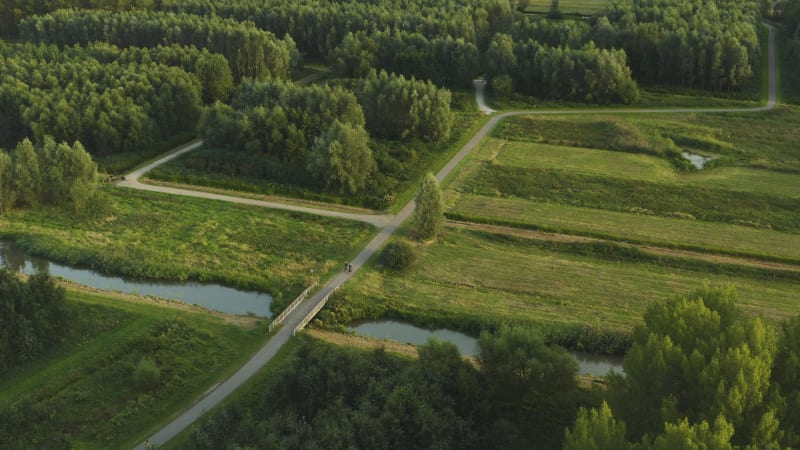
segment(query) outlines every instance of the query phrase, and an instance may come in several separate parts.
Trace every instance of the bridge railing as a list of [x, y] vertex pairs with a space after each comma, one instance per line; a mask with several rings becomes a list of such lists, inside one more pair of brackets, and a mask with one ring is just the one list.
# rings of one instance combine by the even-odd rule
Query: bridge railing
[[270, 323], [269, 328], [269, 332], [272, 332], [274, 328], [281, 324], [286, 318], [307, 296], [311, 290], [317, 286], [317, 282], [315, 282], [307, 288], [302, 292]]
[[320, 300], [320, 301], [309, 313], [295, 328], [293, 331], [293, 335], [296, 335], [297, 332], [302, 330], [316, 315], [326, 304], [331, 295], [338, 290], [338, 286], [333, 289]]

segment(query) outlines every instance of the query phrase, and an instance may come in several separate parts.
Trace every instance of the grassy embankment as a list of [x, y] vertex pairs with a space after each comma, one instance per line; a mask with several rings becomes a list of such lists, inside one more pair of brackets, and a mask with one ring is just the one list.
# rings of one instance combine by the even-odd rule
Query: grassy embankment
[[[233, 324], [220, 317], [178, 306], [159, 306], [120, 294], [101, 294], [71, 288], [67, 291], [68, 331], [62, 343], [29, 365], [18, 368], [0, 377], [0, 428], [5, 448], [130, 448], [217, 382], [233, 373], [264, 341], [266, 336], [265, 322], [252, 319], [239, 319], [239, 324]], [[159, 382], [152, 388], [138, 387], [134, 380], [134, 369], [143, 357], [152, 359], [160, 370]]]
[[[388, 175], [381, 175], [381, 189], [388, 187], [390, 191], [375, 199], [376, 193], [369, 190], [354, 196], [336, 194], [324, 192], [318, 180], [310, 179], [304, 169], [288, 163], [238, 151], [202, 148], [162, 165], [147, 175], [150, 179], [168, 184], [188, 184], [196, 186], [272, 196], [283, 196], [306, 201], [382, 209], [375, 204], [380, 203], [391, 212], [396, 212], [411, 199], [422, 176], [429, 171], [434, 171], [446, 163], [478, 130], [488, 118], [476, 112], [473, 91], [453, 91], [453, 103], [454, 120], [451, 136], [445, 143], [434, 145], [412, 140], [396, 141], [381, 139], [372, 139], [370, 146], [379, 164]], [[248, 172], [264, 176], [250, 176], [245, 174], [227, 175], [232, 170], [240, 173], [244, 166]]]
[[[800, 173], [800, 154], [796, 149], [800, 137], [791, 132], [800, 120], [793, 107], [765, 114], [745, 114], [725, 117], [714, 115], [621, 118], [608, 116], [583, 118], [561, 117], [526, 117], [509, 119], [471, 157], [446, 191], [452, 218], [507, 225], [673, 247], [752, 256], [774, 260], [800, 262]], [[666, 158], [678, 149], [716, 157], [709, 168], [699, 171], [676, 168]], [[615, 151], [588, 149], [584, 147], [604, 147]]]
[[102, 191], [106, 200], [87, 217], [77, 217], [63, 210], [51, 209], [12, 211], [0, 217], [0, 237], [13, 240], [32, 253], [48, 257], [59, 262], [80, 265], [111, 274], [171, 280], [197, 280], [268, 292], [274, 297], [273, 311], [278, 311], [317, 277], [324, 278], [340, 268], [340, 262], [348, 259], [371, 237], [372, 227], [364, 224], [208, 200], [180, 197], [125, 189], [107, 188]]
[[[537, 240], [454, 228], [449, 228], [437, 243], [419, 247], [418, 260], [407, 273], [400, 274], [375, 268], [359, 273], [354, 283], [348, 284], [319, 316], [323, 325], [342, 325], [356, 319], [390, 317], [409, 320], [423, 326], [449, 327], [476, 334], [478, 330], [508, 322], [535, 324], [553, 335], [553, 339], [568, 345], [576, 345], [568, 335], [582, 326], [599, 331], [627, 332], [639, 321], [647, 304], [689, 291], [704, 283], [715, 285], [735, 284], [740, 294], [740, 304], [745, 311], [778, 321], [800, 313], [797, 294], [800, 283], [797, 274], [784, 274], [784, 278], [767, 270], [744, 269], [666, 258], [650, 258], [639, 253], [602, 245], [543, 243]], [[604, 342], [598, 342], [595, 351], [605, 351]]]

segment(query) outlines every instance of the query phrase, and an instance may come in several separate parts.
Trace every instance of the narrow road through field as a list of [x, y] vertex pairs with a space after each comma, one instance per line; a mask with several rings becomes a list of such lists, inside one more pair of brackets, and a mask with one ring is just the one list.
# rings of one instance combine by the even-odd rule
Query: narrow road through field
[[[370, 221], [365, 216], [373, 217], [381, 229], [352, 262], [354, 271], [340, 273], [327, 282], [317, 293], [300, 304], [293, 312], [288, 315], [279, 331], [234, 375], [213, 389], [209, 393], [187, 410], [178, 415], [173, 421], [148, 439], [153, 445], [161, 445], [179, 433], [224, 399], [243, 384], [271, 359], [290, 338], [294, 329], [322, 300], [325, 296], [345, 283], [383, 246], [401, 224], [410, 217], [415, 207], [414, 201], [409, 202], [396, 216], [376, 216], [342, 213], [321, 209], [298, 207], [269, 202], [262, 202], [236, 197], [143, 184], [138, 182], [138, 178], [148, 171], [201, 145], [202, 141], [196, 141], [162, 158], [127, 175], [121, 186], [152, 191], [257, 205], [362, 221]], [[629, 114], [762, 112], [774, 109], [777, 102], [777, 94], [774, 27], [769, 26], [769, 91], [766, 105], [754, 108], [677, 108], [655, 109], [589, 109], [512, 111], [493, 116], [435, 176], [441, 183], [491, 131], [502, 120], [510, 116], [530, 114], [544, 115], [565, 114]], [[142, 443], [136, 448], [144, 450], [146, 446]]]

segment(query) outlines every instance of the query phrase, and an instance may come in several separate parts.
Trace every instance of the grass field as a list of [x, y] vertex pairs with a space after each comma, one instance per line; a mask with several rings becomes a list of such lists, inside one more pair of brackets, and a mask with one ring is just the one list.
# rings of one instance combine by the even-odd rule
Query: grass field
[[[0, 445], [4, 448], [130, 448], [177, 410], [181, 409], [219, 380], [230, 374], [265, 341], [266, 331], [263, 324], [254, 328], [232, 325], [213, 315], [133, 301], [124, 295], [101, 295], [84, 291], [67, 290], [68, 331], [62, 344], [29, 365], [0, 377]], [[134, 368], [144, 356], [154, 361], [160, 370], [159, 384], [152, 388], [140, 388], [134, 382]]]
[[323, 277], [340, 267], [340, 262], [349, 259], [372, 234], [372, 228], [364, 224], [214, 201], [158, 194], [127, 189], [110, 188], [102, 190], [107, 200], [87, 217], [76, 217], [62, 210], [51, 209], [15, 211], [0, 217], [0, 236], [14, 240], [31, 253], [49, 257], [59, 262], [86, 266], [106, 273], [159, 279], [212, 281], [231, 286], [266, 291], [274, 296], [273, 311], [279, 310], [309, 284], [311, 276]]
[[[609, 4], [610, 0], [559, 0], [559, 8], [562, 14], [573, 15], [591, 15], [603, 11]], [[519, 3], [526, 13], [536, 13], [545, 14], [549, 12], [552, 4], [552, 0], [525, 0]]]
[[676, 170], [675, 166], [665, 159], [650, 155], [613, 151], [517, 142], [496, 141], [485, 144], [503, 146], [492, 162], [502, 165], [526, 169], [536, 168], [566, 171], [582, 175], [609, 177], [663, 184], [692, 186], [710, 189], [720, 189], [741, 192], [754, 192], [789, 198], [800, 198], [800, 174], [795, 174], [742, 167], [723, 167], [696, 171]]
[[459, 219], [481, 222], [501, 224], [573, 234], [591, 236], [623, 241], [738, 255], [747, 255], [772, 260], [800, 262], [800, 235], [741, 226], [617, 212], [587, 208], [544, 203], [512, 198], [500, 198], [470, 195], [451, 197], [452, 206], [448, 212]]
[[356, 280], [341, 291], [339, 305], [322, 312], [321, 323], [335, 324], [361, 318], [402, 317], [421, 324], [458, 327], [475, 333], [475, 327], [495, 326], [505, 322], [521, 322], [550, 326], [567, 325], [589, 326], [599, 329], [627, 331], [639, 321], [647, 304], [687, 292], [706, 283], [714, 286], [731, 284], [737, 287], [742, 308], [750, 314], [761, 315], [774, 322], [800, 313], [800, 296], [797, 282], [771, 280], [761, 277], [715, 275], [702, 270], [683, 269], [656, 264], [627, 261], [623, 258], [612, 260], [543, 248], [534, 240], [467, 231], [462, 229], [448, 229], [446, 236], [437, 243], [419, 248], [419, 258], [407, 274], [368, 270], [358, 274]]

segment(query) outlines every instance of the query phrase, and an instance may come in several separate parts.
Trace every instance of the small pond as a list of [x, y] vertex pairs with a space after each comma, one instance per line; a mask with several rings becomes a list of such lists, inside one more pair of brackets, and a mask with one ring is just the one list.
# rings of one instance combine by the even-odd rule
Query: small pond
[[90, 270], [54, 263], [46, 259], [29, 255], [14, 243], [0, 241], [0, 266], [26, 274], [32, 274], [38, 272], [46, 272], [53, 276], [62, 278], [99, 289], [118, 291], [131, 294], [147, 295], [189, 303], [225, 313], [242, 315], [252, 313], [260, 317], [271, 317], [270, 306], [272, 298], [269, 294], [242, 291], [220, 285], [191, 282], [175, 282], [149, 281], [104, 275]]
[[682, 155], [685, 159], [689, 160], [694, 167], [699, 170], [704, 168], [705, 164], [715, 158], [712, 157], [707, 157], [700, 155], [694, 154], [687, 152], [683, 152]]
[[[453, 343], [463, 355], [474, 356], [478, 353], [477, 339], [464, 333], [443, 329], [432, 331], [399, 321], [385, 320], [365, 321], [352, 324], [348, 329], [359, 335], [380, 339], [387, 339], [403, 343], [409, 343], [415, 345], [425, 344], [429, 338], [433, 337], [440, 340]], [[587, 374], [597, 376], [607, 375], [612, 369], [620, 373], [623, 373], [622, 362], [622, 357], [589, 354], [580, 352], [570, 352], [577, 360], [579, 367], [579, 374]]]

